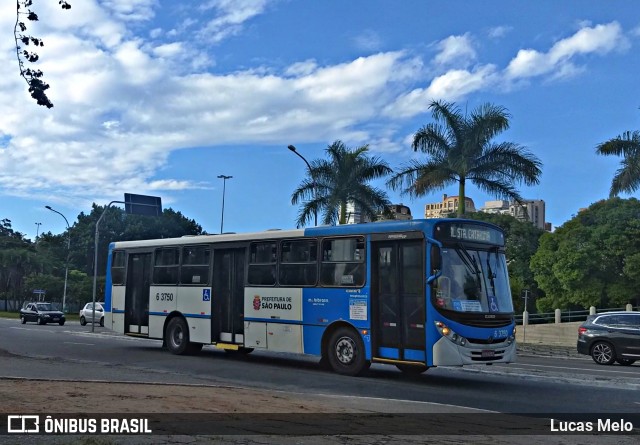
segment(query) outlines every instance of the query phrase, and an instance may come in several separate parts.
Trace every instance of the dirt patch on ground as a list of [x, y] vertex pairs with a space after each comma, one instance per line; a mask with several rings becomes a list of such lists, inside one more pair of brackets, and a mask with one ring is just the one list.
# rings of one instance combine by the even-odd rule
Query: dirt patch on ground
[[253, 413], [318, 413], [363, 412], [357, 409], [341, 407], [337, 400], [311, 400], [284, 392], [216, 386], [133, 383], [116, 383], [24, 380], [7, 378], [0, 380], [0, 412], [9, 413], [79, 413], [83, 412], [100, 413]]

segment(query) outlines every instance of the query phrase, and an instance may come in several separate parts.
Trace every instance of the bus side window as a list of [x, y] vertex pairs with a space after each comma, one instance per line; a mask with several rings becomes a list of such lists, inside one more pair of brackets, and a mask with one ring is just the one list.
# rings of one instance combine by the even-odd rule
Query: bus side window
[[308, 286], [315, 285], [317, 280], [317, 240], [309, 240], [281, 241], [279, 272], [279, 284], [286, 286]]
[[365, 261], [366, 260], [364, 238], [358, 237], [356, 238], [347, 238], [327, 239], [323, 240], [322, 245], [321, 284], [325, 286], [360, 287], [364, 285], [366, 268]]
[[111, 280], [113, 285], [125, 285], [125, 251], [114, 251], [112, 255], [111, 276]]
[[209, 281], [210, 249], [204, 246], [186, 246], [188, 247], [183, 247], [181, 269], [180, 267], [181, 284], [190, 284], [207, 285]]
[[276, 241], [269, 241], [267, 242], [258, 242], [250, 244], [250, 250], [247, 281], [249, 285], [266, 285], [271, 286], [275, 285], [276, 279]]
[[178, 284], [179, 262], [179, 248], [161, 248], [155, 250], [155, 259], [153, 273], [153, 280], [154, 284]]

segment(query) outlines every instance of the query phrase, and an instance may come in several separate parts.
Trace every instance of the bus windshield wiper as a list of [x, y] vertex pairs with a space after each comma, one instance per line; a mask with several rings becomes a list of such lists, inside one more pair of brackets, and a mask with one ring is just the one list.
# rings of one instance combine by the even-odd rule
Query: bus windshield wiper
[[495, 283], [494, 279], [496, 275], [492, 270], [490, 263], [490, 251], [489, 253], [486, 260], [487, 270], [488, 276], [492, 291], [493, 291], [493, 295], [495, 295]]
[[480, 289], [482, 288], [480, 277], [481, 272], [480, 271], [477, 263], [474, 257], [469, 254], [464, 246], [458, 242], [456, 251], [463, 262], [469, 271], [471, 271], [472, 275], [475, 275], [477, 283]]

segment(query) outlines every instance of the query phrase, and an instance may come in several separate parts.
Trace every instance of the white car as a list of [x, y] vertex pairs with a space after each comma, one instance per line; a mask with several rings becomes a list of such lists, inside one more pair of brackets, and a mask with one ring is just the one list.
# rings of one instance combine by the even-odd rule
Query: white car
[[[85, 307], [80, 310], [80, 324], [83, 326], [92, 321], [93, 319], [93, 303], [92, 302], [85, 304]], [[100, 326], [104, 326], [104, 312], [103, 303], [97, 302], [95, 304], [95, 322], [99, 322]]]

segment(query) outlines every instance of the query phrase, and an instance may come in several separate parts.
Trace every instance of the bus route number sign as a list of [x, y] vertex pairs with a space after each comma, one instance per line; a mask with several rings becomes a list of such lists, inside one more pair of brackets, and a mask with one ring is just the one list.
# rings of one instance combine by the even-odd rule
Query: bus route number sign
[[504, 245], [504, 235], [498, 230], [477, 224], [459, 223], [442, 223], [437, 226], [435, 237], [440, 240], [458, 242], [463, 241], [493, 244]]

